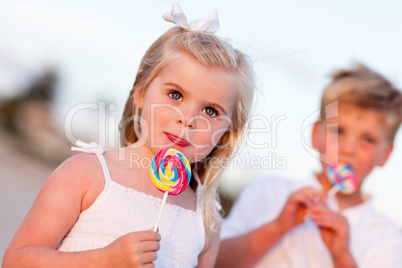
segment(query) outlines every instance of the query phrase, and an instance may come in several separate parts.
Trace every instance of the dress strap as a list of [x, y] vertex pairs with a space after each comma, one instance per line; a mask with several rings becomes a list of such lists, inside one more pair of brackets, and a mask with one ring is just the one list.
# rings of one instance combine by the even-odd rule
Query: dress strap
[[[202, 185], [199, 177], [197, 172], [194, 172], [193, 175], [197, 182], [198, 183], [196, 192], [197, 200], [197, 212], [202, 212], [201, 205], [201, 197], [203, 190], [203, 185]], [[218, 210], [222, 210], [222, 206], [220, 204], [217, 200], [214, 200], [215, 205]]]
[[105, 159], [103, 155], [104, 151], [104, 150], [102, 146], [94, 142], [88, 143], [82, 142], [84, 141], [77, 140], [76, 143], [77, 148], [76, 146], [71, 147], [72, 152], [73, 151], [78, 151], [86, 153], [95, 153], [98, 158], [101, 164], [105, 180], [105, 190], [111, 180], [111, 178], [109, 170]]
[[197, 182], [196, 197], [196, 212], [201, 221], [202, 223], [203, 221], [202, 209], [201, 200], [202, 190], [203, 186], [201, 183], [197, 172], [195, 172], [194, 171], [193, 176]]
[[193, 176], [197, 182], [197, 188], [196, 192], [197, 196], [200, 195], [201, 195], [203, 186], [200, 181], [200, 179], [197, 172], [195, 172], [194, 171]]
[[[206, 226], [205, 222], [204, 213], [202, 202], [203, 201], [202, 198], [203, 186], [201, 183], [199, 176], [197, 172], [194, 172], [193, 175], [197, 182], [198, 183], [196, 193], [197, 202], [196, 207], [196, 212], [198, 220], [199, 226], [199, 228], [204, 229], [202, 230], [206, 231]], [[220, 211], [222, 208], [219, 202], [216, 199], [214, 200], [216, 208]], [[205, 239], [204, 242], [205, 244]]]

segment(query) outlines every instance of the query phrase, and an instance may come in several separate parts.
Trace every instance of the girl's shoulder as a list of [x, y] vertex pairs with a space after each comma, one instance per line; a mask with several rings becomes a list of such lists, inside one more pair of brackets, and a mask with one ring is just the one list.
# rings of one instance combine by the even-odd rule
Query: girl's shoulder
[[90, 206], [103, 190], [105, 184], [101, 165], [99, 159], [95, 154], [87, 153], [80, 153], [69, 158], [62, 163], [50, 176], [48, 180], [51, 184], [61, 187], [68, 191], [73, 191], [81, 195], [82, 203], [82, 210], [84, 210]]
[[60, 166], [56, 168], [52, 175], [62, 178], [67, 178], [71, 180], [83, 182], [87, 182], [93, 180], [93, 178], [102, 173], [101, 165], [98, 158], [95, 154], [87, 153], [80, 153], [69, 158], [63, 162]]

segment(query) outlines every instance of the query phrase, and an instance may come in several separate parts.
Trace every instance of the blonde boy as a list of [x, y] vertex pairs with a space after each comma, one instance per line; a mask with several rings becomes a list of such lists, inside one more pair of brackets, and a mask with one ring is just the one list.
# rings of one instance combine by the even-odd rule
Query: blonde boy
[[[321, 104], [321, 120], [315, 123], [312, 135], [313, 145], [320, 153], [321, 170], [303, 182], [292, 182], [277, 178], [258, 178], [242, 193], [222, 227], [221, 244], [216, 267], [295, 267], [299, 268], [332, 267], [402, 267], [402, 238], [401, 231], [396, 225], [374, 210], [371, 203], [371, 197], [361, 193], [361, 187], [366, 177], [374, 167], [384, 165], [393, 149], [393, 141], [402, 120], [402, 95], [385, 78], [361, 64], [357, 64], [355, 68], [334, 73], [333, 80], [324, 91]], [[328, 179], [326, 171], [328, 166], [339, 161], [345, 162], [354, 169], [358, 185], [356, 192], [350, 195], [337, 194], [327, 198], [326, 194], [332, 187]]]

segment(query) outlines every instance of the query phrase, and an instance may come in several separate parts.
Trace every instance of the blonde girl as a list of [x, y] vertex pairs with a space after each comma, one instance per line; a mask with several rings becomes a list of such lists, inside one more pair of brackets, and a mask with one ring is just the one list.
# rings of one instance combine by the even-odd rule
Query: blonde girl
[[[55, 267], [169, 267], [213, 267], [217, 255], [221, 217], [217, 203], [217, 186], [227, 160], [232, 156], [243, 133], [253, 100], [254, 83], [252, 70], [249, 62], [243, 54], [213, 34], [219, 25], [215, 11], [206, 20], [188, 24], [178, 4], [173, 4], [173, 10], [163, 17], [179, 26], [169, 30], [153, 43], [143, 58], [132, 90], [126, 103], [120, 127], [122, 148], [105, 152], [98, 145], [78, 143], [86, 153], [74, 156], [66, 161], [52, 173], [40, 192], [37, 199], [9, 246], [4, 257], [4, 267]], [[150, 179], [149, 166], [144, 165], [144, 159], [152, 160], [153, 156], [162, 149], [168, 147], [180, 150], [190, 161], [193, 175], [190, 186], [179, 195], [168, 197], [159, 228], [157, 232], [151, 231], [161, 204], [162, 193], [157, 190]]]

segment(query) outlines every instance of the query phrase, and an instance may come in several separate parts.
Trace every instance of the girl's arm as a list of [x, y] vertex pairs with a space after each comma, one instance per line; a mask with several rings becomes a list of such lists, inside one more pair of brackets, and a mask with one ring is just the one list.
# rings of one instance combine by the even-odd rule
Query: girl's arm
[[198, 258], [198, 263], [197, 267], [205, 267], [209, 268], [210, 267], [214, 267], [219, 248], [220, 235], [219, 231], [218, 233], [213, 233], [209, 234], [206, 238], [204, 250], [201, 253]]
[[[74, 267], [111, 266], [111, 261], [124, 260], [120, 255], [117, 259], [118, 254], [130, 253], [132, 259], [148, 262], [155, 257], [154, 247], [159, 248], [159, 234], [149, 231], [129, 234], [118, 239], [108, 246], [102, 249], [77, 252], [62, 252], [55, 250], [59, 243], [74, 224], [81, 212], [90, 206], [101, 192], [104, 186], [103, 176], [97, 156], [87, 154], [82, 154], [70, 158], [52, 173], [40, 191], [31, 209], [16, 233], [5, 253], [3, 261], [3, 267]], [[145, 254], [137, 254], [137, 251], [146, 252]]]

